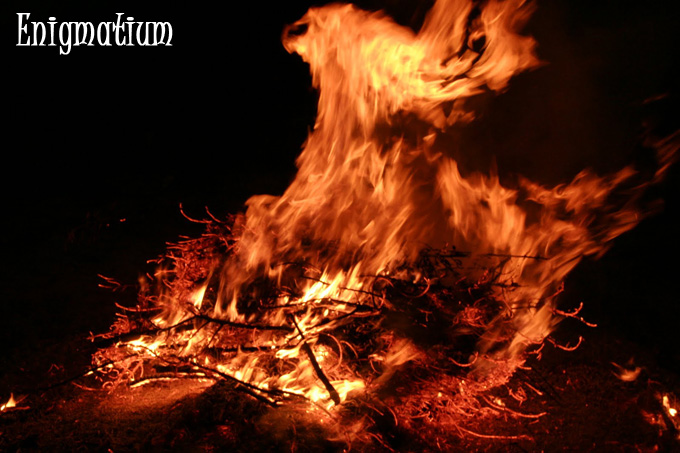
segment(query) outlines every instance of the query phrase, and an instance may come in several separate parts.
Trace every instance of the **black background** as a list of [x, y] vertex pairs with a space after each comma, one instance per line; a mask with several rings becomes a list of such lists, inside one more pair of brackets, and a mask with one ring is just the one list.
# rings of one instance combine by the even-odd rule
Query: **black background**
[[[153, 269], [145, 261], [163, 253], [166, 242], [201, 231], [180, 215], [179, 204], [193, 217], [202, 217], [206, 205], [218, 216], [240, 210], [249, 195], [282, 192], [296, 173], [294, 160], [314, 119], [316, 97], [305, 65], [298, 56], [288, 55], [279, 42], [282, 28], [302, 16], [310, 4], [300, 1], [263, 3], [71, 1], [58, 3], [31, 0], [3, 3], [3, 100], [0, 265], [0, 350], [7, 351], [0, 363], [7, 370], [24, 351], [41, 344], [108, 328], [116, 311], [112, 302], [133, 303], [134, 291], [114, 293], [98, 288], [99, 273], [132, 284], [138, 275]], [[502, 176], [520, 173], [547, 184], [566, 182], [585, 166], [605, 173], [636, 160], [646, 121], [659, 135], [678, 129], [678, 8], [669, 2], [540, 0], [526, 31], [539, 41], [539, 56], [549, 64], [513, 80], [508, 91], [484, 105], [482, 118], [461, 137], [469, 153], [461, 160], [468, 169], [486, 168], [495, 156]], [[600, 262], [586, 261], [569, 278], [565, 303], [586, 302], [586, 316], [606, 329], [650, 347], [667, 367], [679, 367], [677, 329], [680, 307], [677, 284], [679, 270], [678, 171], [677, 167], [649, 198], [665, 199], [664, 209], [621, 238]], [[118, 11], [142, 21], [171, 21], [174, 31], [173, 47], [123, 48], [75, 47], [68, 56], [60, 56], [57, 48], [16, 47], [18, 12], [32, 12], [31, 20], [110, 21]], [[361, 2], [367, 9], [384, 7], [402, 23], [417, 26], [427, 8], [427, 2], [385, 1]], [[667, 94], [667, 99], [649, 104], [645, 99]]]

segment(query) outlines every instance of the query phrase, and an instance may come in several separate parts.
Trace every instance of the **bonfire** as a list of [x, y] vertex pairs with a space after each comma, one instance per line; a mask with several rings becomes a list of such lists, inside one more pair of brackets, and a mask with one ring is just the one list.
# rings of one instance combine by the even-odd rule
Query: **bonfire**
[[108, 388], [149, 385], [164, 380], [192, 380], [293, 418], [328, 444], [338, 448], [399, 449], [400, 438], [427, 450], [448, 450], [463, 436], [521, 439], [511, 432], [500, 434], [485, 430], [484, 420], [496, 417], [537, 419], [545, 414], [525, 409], [525, 400], [544, 396], [528, 379], [516, 379], [518, 370], [525, 374], [546, 345], [572, 351], [581, 340], [562, 345], [550, 336], [564, 318], [590, 326], [577, 309], [559, 309], [559, 297], [566, 276], [584, 257], [604, 254], [614, 238], [634, 227], [646, 214], [641, 200], [646, 188], [661, 180], [674, 159], [675, 137], [649, 144], [656, 149], [657, 169], [644, 177], [631, 165], [604, 177], [585, 169], [570, 182], [550, 188], [521, 176], [514, 187], [504, 186], [494, 170], [484, 174], [462, 172], [443, 140], [451, 130], [476, 120], [471, 98], [505, 91], [516, 74], [540, 68], [535, 41], [521, 32], [534, 6], [522, 0], [493, 1], [437, 0], [417, 33], [382, 14], [339, 3], [313, 9], [283, 31], [283, 46], [307, 62], [318, 97], [318, 116], [297, 160], [298, 174], [282, 196], [259, 195], [248, 199], [246, 212], [219, 219], [208, 211], [204, 218], [190, 220], [204, 225], [204, 234], [170, 244], [155, 273], [141, 280], [138, 304], [123, 308], [110, 332], [93, 336], [99, 347], [90, 373]]

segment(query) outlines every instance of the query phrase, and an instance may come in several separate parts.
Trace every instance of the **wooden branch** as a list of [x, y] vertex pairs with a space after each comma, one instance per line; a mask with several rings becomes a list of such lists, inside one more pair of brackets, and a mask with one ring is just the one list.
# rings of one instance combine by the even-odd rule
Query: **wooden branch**
[[528, 259], [532, 259], [542, 261], [548, 260], [548, 258], [538, 255], [522, 255], [504, 254], [489, 253], [482, 255], [484, 256], [504, 258], [511, 258]]
[[324, 385], [328, 391], [331, 398], [336, 405], [340, 405], [341, 401], [338, 393], [322, 370], [316, 359], [312, 350], [308, 343], [305, 340], [302, 345], [302, 348], [308, 356], [311, 364], [315, 371], [317, 375]]
[[335, 405], [339, 405], [341, 402], [339, 395], [321, 368], [311, 348], [307, 342], [301, 329], [292, 315], [291, 319], [303, 340], [301, 348], [306, 352], [311, 364], [320, 380], [322, 381]]
[[[288, 326], [276, 326], [257, 324], [249, 324], [239, 323], [221, 319], [215, 318], [200, 314], [195, 314], [189, 318], [167, 327], [159, 327], [152, 329], [137, 331], [132, 331], [110, 337], [98, 336], [102, 339], [100, 341], [95, 336], [92, 341], [97, 341], [97, 346], [103, 348], [121, 341], [129, 341], [141, 336], [150, 335], [154, 335], [184, 326], [189, 323], [198, 319], [223, 326], [228, 326], [236, 328], [256, 330], [271, 330], [287, 332], [292, 332], [295, 330]], [[186, 331], [192, 327], [185, 327]]]
[[234, 322], [222, 319], [213, 318], [206, 315], [198, 314], [194, 316], [195, 318], [201, 319], [209, 322], [232, 327], [245, 329], [260, 330], [275, 330], [280, 331], [291, 332], [295, 330], [288, 326], [276, 326], [257, 324], [247, 324]]

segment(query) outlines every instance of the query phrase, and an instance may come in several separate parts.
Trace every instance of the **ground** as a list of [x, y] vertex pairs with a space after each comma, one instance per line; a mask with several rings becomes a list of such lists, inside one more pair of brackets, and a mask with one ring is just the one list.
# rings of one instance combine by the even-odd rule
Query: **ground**
[[[18, 395], [26, 396], [17, 407], [0, 414], [0, 450], [5, 451], [294, 451], [341, 451], [349, 447], [346, 443], [325, 441], [309, 419], [296, 415], [295, 409], [271, 409], [224, 383], [212, 385], [194, 380], [176, 380], [151, 384], [136, 388], [120, 387], [114, 390], [90, 389], [75, 382], [56, 386], [49, 390], [27, 392], [33, 386], [46, 386], [74, 373], [73, 361], [86, 365], [89, 346], [84, 339], [73, 339], [64, 343], [65, 348], [49, 347], [31, 356], [32, 370], [17, 368], [3, 378], [3, 386], [13, 385]], [[520, 408], [524, 414], [546, 413], [538, 418], [525, 418], [508, 413], [467, 424], [468, 431], [456, 433], [444, 451], [674, 451], [680, 448], [677, 426], [662, 409], [661, 395], [667, 394], [674, 400], [680, 392], [680, 377], [659, 367], [644, 348], [612, 337], [605, 332], [591, 332], [577, 351], [546, 350], [540, 360], [532, 362], [532, 370], [519, 371], [511, 383], [528, 382], [536, 390]], [[388, 446], [397, 451], [438, 451], [436, 441], [424, 446], [395, 427], [381, 431]], [[625, 382], [615, 376], [616, 369], [610, 362], [625, 363], [631, 356], [642, 370], [635, 381]], [[377, 443], [370, 450], [388, 450]], [[367, 450], [365, 444], [356, 450]]]

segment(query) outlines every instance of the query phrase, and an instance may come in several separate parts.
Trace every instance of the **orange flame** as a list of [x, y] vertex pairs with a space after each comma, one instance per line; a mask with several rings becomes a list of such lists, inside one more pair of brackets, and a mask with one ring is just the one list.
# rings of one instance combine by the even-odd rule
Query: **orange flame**
[[611, 362], [615, 369], [614, 375], [619, 379], [625, 382], [631, 382], [636, 380], [639, 376], [643, 368], [634, 365], [632, 357], [626, 364], [626, 366], [621, 366], [615, 363], [616, 362]]
[[[311, 9], [302, 19], [284, 31], [283, 41], [287, 51], [298, 53], [310, 66], [314, 85], [319, 91], [318, 118], [298, 160], [299, 174], [282, 197], [260, 196], [250, 198], [237, 262], [227, 272], [232, 294], [237, 294], [245, 275], [291, 257], [317, 259], [318, 249], [305, 249], [301, 241], [333, 245], [335, 252], [322, 265], [335, 278], [346, 280], [347, 259], [351, 259], [352, 275], [381, 273], [400, 261], [413, 259], [425, 243], [435, 246], [450, 243], [481, 256], [490, 254], [544, 259], [517, 259], [504, 266], [502, 273], [521, 288], [507, 296], [517, 332], [502, 355], [516, 356], [529, 344], [540, 343], [559, 320], [553, 313], [555, 302], [545, 299], [584, 256], [602, 254], [610, 240], [633, 227], [641, 218], [632, 201], [614, 210], [607, 198], [613, 190], [631, 181], [635, 171], [628, 167], [609, 177], [599, 177], [584, 170], [570, 183], [550, 189], [523, 178], [520, 190], [504, 188], [496, 176], [461, 176], [456, 163], [436, 147], [436, 136], [454, 123], [470, 119], [474, 113], [465, 110], [463, 101], [484, 89], [503, 90], [513, 75], [538, 65], [533, 39], [515, 34], [532, 11], [526, 1], [492, 1], [485, 4], [477, 18], [468, 23], [474, 2], [462, 0], [440, 0], [435, 3], [419, 33], [398, 25], [380, 13], [368, 13], [346, 4]], [[424, 132], [412, 138], [399, 128], [402, 117], [415, 114]], [[517, 200], [521, 197], [539, 208], [537, 219], [531, 221]], [[475, 50], [475, 40], [484, 40], [480, 50]]]

